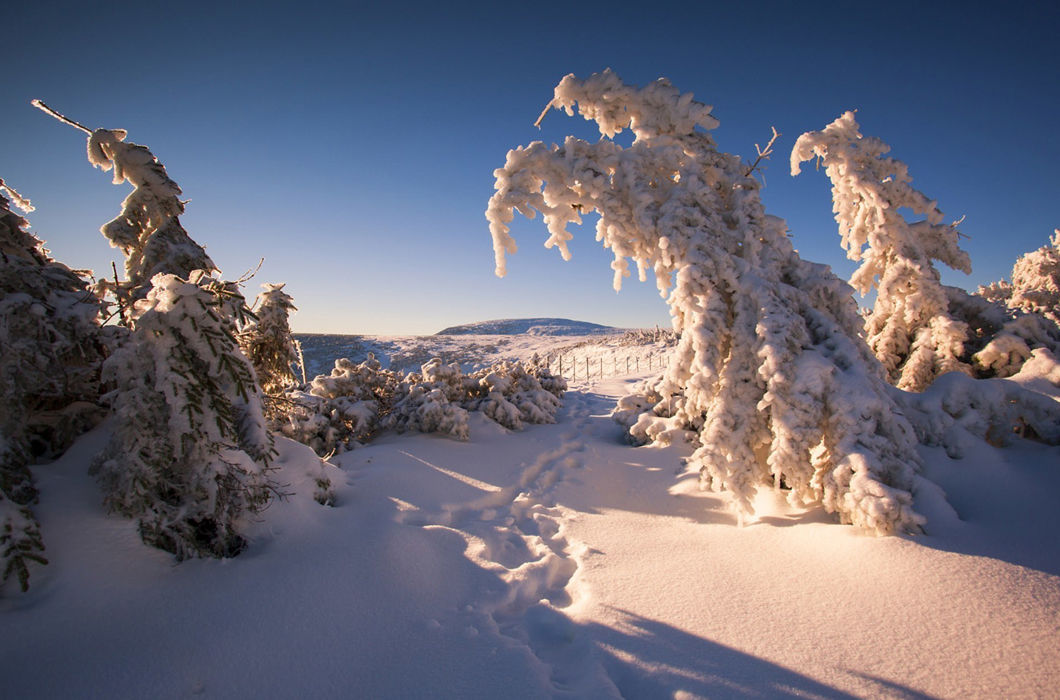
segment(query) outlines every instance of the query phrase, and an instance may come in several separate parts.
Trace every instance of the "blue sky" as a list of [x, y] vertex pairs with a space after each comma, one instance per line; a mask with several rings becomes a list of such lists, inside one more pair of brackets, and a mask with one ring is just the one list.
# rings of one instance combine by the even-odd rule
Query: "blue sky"
[[517, 221], [513, 231], [520, 245], [505, 279], [494, 278], [492, 248], [483, 212], [508, 149], [536, 140], [559, 141], [568, 133], [593, 137], [586, 122], [552, 111], [539, 132], [531, 125], [565, 73], [586, 75], [610, 66], [629, 83], [643, 84], [663, 75], [713, 108], [722, 125], [713, 133], [720, 149], [749, 157], [775, 126], [782, 134], [762, 194], [768, 212], [786, 219], [802, 256], [829, 264], [845, 278], [853, 269], [840, 250], [826, 176], [810, 169], [795, 180], [788, 175], [788, 153], [799, 133], [821, 128], [848, 109], [857, 109], [863, 133], [880, 137], [908, 164], [916, 185], [954, 219], [965, 216], [963, 245], [972, 257], [973, 275], [944, 271], [944, 282], [969, 288], [1007, 276], [1017, 256], [1042, 245], [1060, 223], [1060, 142], [1054, 128], [1060, 105], [1058, 10], [1043, 3], [1000, 3], [972, 11], [970, 3], [639, 3], [440, 3], [252, 4], [63, 4], [43, 1], [6, 10], [5, 88], [0, 92], [0, 175], [35, 203], [30, 222], [58, 260], [107, 275], [116, 256], [97, 229], [116, 214], [129, 189], [87, 164], [83, 136], [29, 106], [37, 97], [91, 127], [128, 128], [130, 141], [150, 146], [190, 200], [182, 223], [230, 278], [266, 261], [246, 291], [252, 297], [261, 282], [286, 282], [300, 310], [291, 320], [298, 331], [382, 334], [428, 334], [450, 325], [494, 318], [560, 316], [619, 326], [666, 325], [669, 313], [652, 285], [629, 281], [619, 295], [611, 289], [610, 256], [594, 241], [591, 223], [574, 232], [571, 263], [541, 246], [547, 236], [540, 221]]

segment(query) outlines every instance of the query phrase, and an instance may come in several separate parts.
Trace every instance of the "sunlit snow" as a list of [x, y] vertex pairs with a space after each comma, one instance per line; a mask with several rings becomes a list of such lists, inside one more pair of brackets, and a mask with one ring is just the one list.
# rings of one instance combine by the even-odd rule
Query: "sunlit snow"
[[[431, 435], [389, 435], [334, 460], [335, 507], [321, 507], [300, 484], [318, 458], [307, 448], [280, 438], [280, 480], [293, 495], [272, 505], [248, 529], [250, 548], [237, 559], [183, 562], [141, 544], [132, 521], [104, 515], [86, 463], [107, 441], [110, 424], [84, 436], [61, 460], [36, 469], [42, 497], [38, 510], [51, 564], [35, 571], [30, 593], [0, 598], [5, 632], [0, 650], [5, 697], [819, 697], [1047, 697], [1060, 684], [1060, 518], [1053, 502], [1060, 485], [1060, 448], [1023, 440], [1001, 451], [970, 436], [964, 458], [951, 460], [942, 448], [921, 448], [925, 478], [915, 503], [931, 525], [924, 536], [876, 538], [836, 523], [819, 509], [794, 510], [773, 492], [759, 493], [755, 520], [739, 528], [724, 496], [698, 490], [698, 476], [680, 467], [687, 447], [629, 447], [609, 413], [637, 376], [624, 374], [573, 381], [557, 423], [513, 432], [472, 413], [468, 443]], [[481, 352], [483, 337], [346, 338], [397, 357], [442, 350], [487, 362], [566, 349], [591, 367], [623, 350], [614, 338], [495, 336], [496, 353]], [[1016, 379], [1056, 394], [1056, 364], [1038, 360]], [[321, 358], [341, 338], [304, 340], [308, 355]], [[627, 347], [641, 358], [666, 352], [662, 343]]]

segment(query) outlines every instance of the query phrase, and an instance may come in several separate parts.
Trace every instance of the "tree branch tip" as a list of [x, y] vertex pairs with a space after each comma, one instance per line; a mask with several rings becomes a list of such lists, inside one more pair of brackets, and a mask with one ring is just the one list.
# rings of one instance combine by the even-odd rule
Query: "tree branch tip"
[[59, 121], [78, 129], [90, 135], [94, 132], [87, 127], [55, 110], [39, 99], [32, 99], [31, 105], [43, 111]]

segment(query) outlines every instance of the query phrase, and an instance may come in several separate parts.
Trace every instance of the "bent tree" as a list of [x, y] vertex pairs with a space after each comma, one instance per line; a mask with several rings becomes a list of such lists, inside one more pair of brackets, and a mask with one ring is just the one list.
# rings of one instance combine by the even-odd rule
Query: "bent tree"
[[[969, 256], [959, 246], [957, 224], [946, 224], [936, 203], [912, 186], [906, 164], [886, 156], [891, 148], [877, 137], [863, 137], [852, 112], [847, 112], [820, 131], [803, 133], [797, 140], [791, 154], [791, 175], [799, 175], [801, 162], [819, 159], [832, 184], [833, 206], [843, 246], [849, 258], [860, 263], [850, 281], [862, 296], [876, 288], [877, 298], [865, 322], [867, 341], [895, 386], [908, 391], [923, 391], [937, 376], [955, 370], [971, 375], [971, 367], [961, 358], [971, 337], [968, 326], [950, 313], [951, 296], [959, 291], [943, 287], [934, 260], [966, 273], [972, 272]], [[909, 223], [900, 211], [905, 207], [925, 219]]]
[[[664, 374], [650, 384], [629, 430], [638, 442], [664, 442], [683, 434], [698, 443], [689, 463], [699, 469], [703, 485], [731, 493], [738, 514], [750, 513], [756, 489], [765, 485], [784, 487], [792, 504], [819, 503], [845, 521], [881, 534], [918, 530], [924, 519], [912, 510], [913, 480], [919, 466], [913, 429], [895, 408], [879, 365], [859, 335], [860, 322], [850, 288], [825, 266], [802, 261], [787, 238], [785, 222], [765, 213], [751, 168], [738, 157], [718, 151], [708, 131], [718, 125], [709, 108], [661, 79], [640, 89], [626, 85], [609, 69], [583, 80], [569, 74], [557, 86], [550, 106], [595, 121], [603, 138], [594, 143], [568, 136], [562, 146], [537, 142], [509, 151], [505, 166], [495, 171], [496, 189], [487, 209], [499, 277], [505, 274], [506, 255], [517, 252], [509, 227], [517, 211], [530, 218], [540, 211], [550, 234], [545, 246], [557, 248], [568, 259], [569, 224], [581, 223], [583, 213], [598, 212], [597, 239], [613, 252], [614, 286], [618, 288], [634, 262], [643, 281], [650, 271], [669, 306], [675, 330], [682, 335]], [[627, 148], [613, 138], [627, 128], [635, 134]]]
[[247, 516], [263, 509], [276, 489], [268, 475], [276, 451], [263, 414], [262, 393], [251, 363], [243, 354], [234, 335], [247, 315], [239, 284], [218, 279], [213, 261], [180, 224], [179, 217], [184, 211], [180, 188], [147, 146], [127, 142], [125, 129], [89, 129], [35, 100], [34, 105], [86, 134], [89, 163], [113, 174], [114, 184], [130, 183], [134, 189], [123, 201], [120, 215], [100, 228], [105, 237], [125, 255], [126, 280], [101, 284], [98, 291], [115, 295], [128, 333], [120, 336], [102, 367], [102, 380], [111, 389], [105, 397], [116, 420], [110, 441], [95, 458], [90, 471], [98, 478], [108, 509], [137, 520], [142, 540], [184, 559], [194, 556], [234, 557], [246, 544], [239, 530]]

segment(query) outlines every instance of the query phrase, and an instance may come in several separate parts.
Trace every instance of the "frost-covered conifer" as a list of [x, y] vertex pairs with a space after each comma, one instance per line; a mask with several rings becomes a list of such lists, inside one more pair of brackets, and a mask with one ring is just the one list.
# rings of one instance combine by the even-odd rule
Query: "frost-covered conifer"
[[32, 207], [0, 179], [0, 582], [15, 574], [24, 590], [28, 587], [29, 561], [44, 563], [40, 531], [30, 507], [38, 497], [29, 468], [30, 462], [59, 455], [78, 434], [95, 423], [102, 415], [97, 405], [101, 356], [98, 317], [100, 306], [81, 274], [50, 258], [41, 241], [30, 232], [27, 220], [11, 210], [7, 192], [22, 211], [32, 211]]
[[175, 554], [179, 560], [193, 556], [234, 556], [244, 547], [244, 540], [238, 533], [239, 521], [246, 513], [258, 511], [270, 498], [268, 463], [273, 454], [272, 439], [265, 426], [260, 393], [249, 361], [242, 355], [222, 310], [226, 302], [217, 293], [219, 285], [203, 271], [196, 271], [188, 281], [174, 275], [156, 275], [147, 296], [134, 305], [131, 337], [104, 363], [104, 379], [114, 387], [109, 397], [117, 420], [111, 442], [92, 464], [110, 510], [137, 519], [143, 541]]
[[1012, 273], [1011, 294], [1007, 302], [1010, 307], [1024, 312], [1040, 314], [1056, 324], [1060, 324], [1060, 229], [1056, 229], [1048, 244], [1019, 258], [1014, 265]]
[[103, 286], [114, 292], [121, 299], [138, 299], [147, 295], [154, 276], [161, 273], [175, 274], [186, 280], [194, 270], [216, 271], [216, 267], [203, 248], [191, 238], [179, 222], [179, 217], [184, 211], [184, 202], [180, 201], [181, 189], [168, 175], [164, 167], [145, 146], [125, 142], [127, 132], [123, 130], [96, 129], [89, 134], [87, 150], [89, 162], [105, 171], [113, 170], [113, 183], [118, 184], [127, 181], [135, 188], [122, 203], [122, 213], [101, 228], [103, 235], [125, 255], [126, 281], [118, 285], [107, 283]]
[[978, 305], [987, 309], [993, 326], [991, 334], [980, 333], [981, 340], [973, 357], [977, 371], [986, 376], [1006, 377], [1016, 374], [1036, 349], [1043, 348], [1060, 357], [1060, 230], [1056, 230], [1050, 244], [1022, 256], [1014, 264], [1011, 283], [1001, 281], [979, 288], [972, 297]]
[[[266, 394], [279, 394], [299, 383], [299, 376], [304, 384], [304, 370], [301, 359], [302, 355], [297, 341], [293, 338], [289, 323], [289, 313], [296, 310], [292, 297], [283, 291], [285, 284], [263, 284], [264, 291], [258, 295], [255, 305], [255, 317], [238, 336], [242, 349], [254, 367], [261, 387]], [[297, 376], [294, 368], [300, 369]]]
[[[799, 174], [801, 163], [818, 157], [832, 183], [833, 209], [847, 257], [861, 263], [850, 282], [863, 296], [876, 287], [877, 299], [865, 323], [868, 343], [886, 369], [890, 381], [903, 390], [922, 391], [937, 375], [951, 371], [970, 373], [970, 367], [962, 359], [969, 329], [949, 314], [947, 295], [932, 261], [936, 260], [970, 274], [970, 259], [959, 247], [956, 224], [943, 224], [943, 214], [931, 200], [912, 187], [906, 164], [885, 156], [891, 147], [875, 137], [862, 137], [852, 112], [847, 112], [821, 131], [804, 133], [796, 142], [791, 155], [792, 176]], [[898, 210], [904, 206], [926, 220], [909, 223]]]
[[[3, 192], [11, 192], [0, 179], [0, 369], [3, 381], [0, 385], [0, 425], [17, 421], [34, 457], [53, 457], [63, 451], [80, 431], [97, 418], [98, 376], [101, 357], [98, 317], [101, 306], [90, 291], [84, 272], [75, 271], [51, 258], [40, 240], [30, 233], [25, 219], [11, 211]], [[28, 203], [16, 198], [16, 202], [28, 207]]]
[[[499, 276], [505, 273], [505, 256], [517, 250], [508, 228], [517, 211], [530, 218], [540, 211], [550, 234], [546, 244], [569, 258], [567, 226], [589, 212], [598, 212], [597, 239], [614, 252], [614, 283], [617, 289], [633, 260], [642, 280], [651, 272], [670, 307], [675, 331], [681, 334], [666, 372], [641, 399], [650, 407], [632, 424], [631, 433], [643, 442], [689, 433], [699, 441], [690, 463], [699, 468], [703, 484], [730, 492], [740, 513], [749, 512], [756, 489], [767, 484], [788, 487], [791, 502], [818, 502], [845, 521], [879, 533], [918, 529], [923, 519], [912, 510], [912, 487], [918, 463], [913, 429], [897, 411], [874, 358], [859, 337], [860, 321], [850, 288], [824, 266], [801, 261], [787, 238], [784, 222], [764, 214], [757, 183], [739, 157], [719, 152], [707, 131], [718, 125], [709, 108], [661, 80], [640, 89], [628, 86], [609, 70], [581, 80], [570, 74], [557, 85], [552, 105], [596, 122], [604, 138], [594, 143], [569, 136], [561, 147], [537, 142], [509, 151], [505, 167], [496, 170], [496, 190], [487, 208]], [[628, 127], [634, 132], [633, 145], [623, 148], [613, 137]]]
[[177, 218], [184, 210], [180, 189], [147, 147], [125, 142], [125, 130], [88, 129], [36, 101], [35, 105], [88, 134], [88, 159], [94, 165], [114, 172], [114, 183], [130, 182], [135, 188], [124, 201], [121, 214], [100, 229], [106, 238], [126, 255], [126, 281], [100, 284], [100, 292], [112, 291], [123, 308], [123, 322], [131, 330], [104, 364], [103, 379], [113, 387], [107, 396], [117, 419], [110, 443], [93, 463], [108, 509], [137, 519], [143, 541], [174, 553], [179, 560], [192, 556], [233, 556], [245, 545], [237, 530], [240, 518], [261, 508], [269, 499], [272, 487], [267, 476], [268, 464], [274, 452], [253, 367], [242, 353], [235, 336], [250, 319], [238, 283], [213, 278], [216, 268], [201, 246], [190, 238]]

